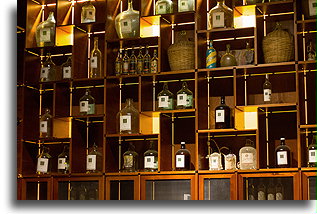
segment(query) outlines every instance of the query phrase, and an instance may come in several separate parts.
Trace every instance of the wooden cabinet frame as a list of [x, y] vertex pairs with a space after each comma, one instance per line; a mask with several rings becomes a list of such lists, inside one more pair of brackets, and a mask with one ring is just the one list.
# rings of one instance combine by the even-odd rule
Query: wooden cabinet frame
[[[32, 182], [38, 182], [38, 185], [41, 182], [46, 182], [47, 184], [47, 200], [52, 200], [53, 198], [53, 193], [52, 189], [53, 183], [53, 179], [48, 177], [49, 178], [39, 177], [37, 178], [22, 178], [21, 181], [21, 198], [22, 200], [26, 200], [27, 198], [27, 183]], [[37, 191], [37, 200], [40, 200], [39, 195], [39, 189]], [[37, 187], [39, 188], [39, 186]]]
[[105, 198], [106, 200], [110, 200], [110, 190], [111, 192], [110, 186], [110, 182], [113, 181], [133, 181], [134, 183], [134, 200], [140, 200], [140, 176], [138, 175], [136, 176], [106, 176], [106, 187]]
[[312, 172], [302, 172], [302, 200], [312, 200], [309, 197], [309, 177], [317, 176], [317, 172], [316, 171], [314, 172], [310, 171]]

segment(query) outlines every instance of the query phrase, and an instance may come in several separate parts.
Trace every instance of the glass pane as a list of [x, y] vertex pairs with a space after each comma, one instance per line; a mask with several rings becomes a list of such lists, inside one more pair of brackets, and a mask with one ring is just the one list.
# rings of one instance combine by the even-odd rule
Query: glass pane
[[316, 200], [316, 177], [310, 177], [308, 178], [309, 180], [309, 200]]
[[71, 183], [70, 192], [70, 200], [99, 200], [99, 188], [98, 181], [89, 181], [77, 182], [72, 181]]
[[[110, 181], [110, 200], [134, 200], [134, 181], [124, 180], [126, 181], [121, 181], [113, 180], [115, 181]], [[119, 194], [120, 191], [120, 196]]]
[[191, 184], [190, 180], [157, 180], [153, 181], [146, 181], [146, 200], [191, 200]]
[[26, 199], [29, 200], [38, 200], [36, 199], [43, 200], [47, 200], [47, 183], [45, 182], [28, 182], [26, 188]]
[[58, 185], [58, 200], [68, 200], [68, 182], [62, 181], [64, 182], [59, 182]]
[[204, 182], [204, 200], [230, 200], [230, 179], [228, 178], [211, 178], [209, 179], [205, 179]]

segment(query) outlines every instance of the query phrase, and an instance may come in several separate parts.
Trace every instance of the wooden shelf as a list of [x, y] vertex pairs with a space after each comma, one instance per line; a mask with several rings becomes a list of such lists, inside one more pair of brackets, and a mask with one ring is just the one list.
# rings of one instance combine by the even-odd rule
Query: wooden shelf
[[156, 136], [160, 134], [143, 134], [139, 133], [141, 134], [106, 134], [105, 136], [108, 138], [124, 137], [141, 137], [152, 136]]
[[229, 33], [231, 31], [237, 31], [250, 30], [254, 30], [254, 27], [247, 27], [245, 28], [219, 28], [208, 30], [197, 30], [197, 33], [200, 34], [205, 34], [219, 32], [227, 32]]
[[302, 129], [317, 129], [317, 124], [309, 124], [305, 125], [300, 125], [299, 127]]
[[146, 115], [150, 116], [162, 114], [170, 114], [174, 113], [175, 114], [184, 113], [188, 113], [193, 112], [193, 113], [197, 110], [193, 109], [177, 109], [173, 110], [169, 110], [153, 111], [144, 111], [140, 113]]
[[264, 104], [254, 105], [240, 106], [236, 106], [236, 108], [242, 111], [243, 111], [244, 108], [250, 107], [265, 108], [283, 107], [297, 106], [296, 105], [298, 104], [294, 103], [278, 103], [274, 104]]
[[255, 132], [258, 130], [256, 129], [246, 129], [242, 130], [232, 129], [212, 129], [210, 130], [198, 130], [198, 133], [224, 133], [239, 132]]

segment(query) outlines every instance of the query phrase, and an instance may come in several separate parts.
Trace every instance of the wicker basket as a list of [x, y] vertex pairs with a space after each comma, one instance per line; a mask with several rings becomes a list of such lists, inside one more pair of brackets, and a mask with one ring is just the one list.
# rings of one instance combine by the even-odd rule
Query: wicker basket
[[281, 25], [277, 22], [275, 30], [271, 32], [266, 36], [264, 37], [263, 42], [263, 50], [265, 63], [284, 62], [290, 61], [294, 56], [294, 42], [293, 37], [290, 33], [286, 31], [281, 29]]
[[176, 43], [172, 44], [167, 50], [168, 54], [168, 58], [170, 67], [172, 71], [175, 70], [185, 70], [194, 69], [195, 49], [195, 45], [194, 43], [185, 38], [186, 32], [181, 32], [181, 36], [180, 40]]

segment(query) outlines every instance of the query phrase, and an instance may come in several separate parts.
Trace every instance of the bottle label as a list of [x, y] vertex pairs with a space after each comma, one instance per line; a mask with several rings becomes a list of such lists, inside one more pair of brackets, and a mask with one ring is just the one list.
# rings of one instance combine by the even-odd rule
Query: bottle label
[[131, 129], [131, 116], [129, 115], [125, 115], [127, 116], [120, 116], [120, 131], [130, 131]]
[[128, 74], [129, 70], [129, 62], [123, 62], [123, 72], [121, 73], [125, 74]]
[[287, 159], [287, 152], [285, 151], [280, 151], [278, 152], [277, 153], [277, 164], [280, 165], [284, 165], [288, 164]]
[[191, 200], [191, 194], [190, 194], [186, 193], [188, 194], [184, 193], [184, 200]]
[[133, 166], [133, 156], [131, 155], [125, 155], [124, 158], [124, 167], [127, 168], [132, 168]]
[[66, 158], [58, 158], [58, 169], [66, 169], [66, 164], [67, 166], [66, 159]]
[[51, 40], [51, 36], [50, 29], [48, 28], [43, 28], [41, 29], [40, 30], [40, 41], [43, 42], [50, 42]]
[[169, 96], [159, 96], [158, 98], [159, 106], [157, 107], [164, 108], [168, 108], [169, 106]]
[[48, 129], [47, 125], [47, 121], [41, 121], [40, 124], [40, 132], [45, 133], [47, 133], [47, 127]]
[[98, 66], [98, 59], [95, 55], [93, 58], [92, 56], [90, 60], [91, 64], [91, 68], [97, 68]]
[[177, 97], [177, 106], [179, 106], [192, 107], [193, 105], [193, 97], [192, 95], [182, 94], [178, 94]]
[[41, 69], [40, 78], [43, 79], [41, 78], [45, 79], [48, 79], [49, 69], [49, 67], [44, 67], [42, 68]]
[[219, 161], [218, 157], [212, 157], [210, 158], [209, 159], [209, 163], [210, 169], [219, 169]]
[[150, 67], [151, 73], [157, 73], [158, 71], [158, 65], [156, 64], [158, 64], [157, 60], [153, 60], [152, 62], [151, 60], [151, 69]]
[[157, 168], [157, 163], [155, 163], [155, 157], [153, 156], [146, 156], [144, 159], [144, 168], [155, 169]]
[[276, 200], [283, 200], [283, 198], [284, 198], [282, 193], [278, 192], [276, 194]]
[[84, 20], [83, 19], [83, 23], [91, 22], [95, 22], [95, 10], [93, 9], [86, 9], [86, 13], [85, 14], [86, 16]]
[[63, 67], [63, 78], [66, 79], [70, 79], [71, 77], [71, 66], [66, 66], [68, 67]]
[[271, 193], [269, 193], [267, 199], [268, 200], [275, 200], [275, 195]]
[[158, 9], [157, 14], [166, 14], [167, 13], [166, 8], [166, 3], [159, 3], [158, 5]]
[[241, 156], [242, 156], [241, 161], [241, 163], [248, 164], [252, 164], [253, 162], [253, 154], [251, 153], [242, 153]]
[[176, 155], [176, 168], [184, 168], [185, 166], [185, 156], [183, 155]]
[[87, 113], [89, 109], [88, 105], [88, 101], [80, 101], [80, 112], [86, 112]]
[[309, 150], [309, 163], [316, 163], [317, 162], [316, 155], [316, 150]]
[[180, 11], [178, 12], [182, 12], [189, 11], [189, 7], [188, 2], [187, 0], [183, 0], [181, 1], [180, 2]]
[[87, 114], [95, 114], [95, 104], [88, 104], [88, 110]]
[[224, 18], [224, 12], [216, 12], [212, 14], [213, 18], [212, 24], [213, 26], [213, 28], [218, 28], [225, 27]]
[[121, 20], [120, 25], [121, 23], [120, 27], [121, 25], [121, 32], [124, 33], [131, 33], [132, 31], [132, 25], [131, 20]]
[[225, 170], [233, 170], [237, 168], [235, 168], [236, 166], [236, 160], [233, 156], [232, 158], [230, 157], [231, 158], [226, 157], [225, 160]]
[[216, 123], [223, 122], [225, 122], [225, 110], [216, 110]]
[[271, 101], [271, 89], [264, 89], [264, 101], [266, 102]]
[[265, 195], [266, 194], [262, 191], [258, 191], [258, 200], [266, 200]]
[[317, 4], [315, 0], [309, 0], [309, 15], [311, 16], [315, 16], [317, 12]]
[[48, 169], [48, 165], [49, 159], [45, 158], [38, 158], [37, 170], [38, 172], [47, 173]]
[[96, 170], [96, 155], [87, 155], [87, 163], [86, 170]]
[[143, 60], [142, 59], [138, 59], [137, 62], [137, 72], [138, 74], [142, 73], [143, 69]]

